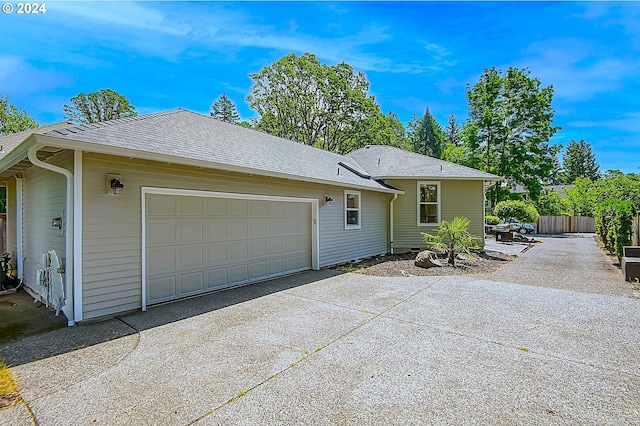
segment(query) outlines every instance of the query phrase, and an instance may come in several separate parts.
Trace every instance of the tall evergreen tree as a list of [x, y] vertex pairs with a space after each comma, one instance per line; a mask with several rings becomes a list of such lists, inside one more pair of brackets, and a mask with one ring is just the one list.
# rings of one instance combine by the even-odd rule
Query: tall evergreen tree
[[574, 182], [577, 177], [587, 177], [592, 180], [596, 180], [600, 177], [599, 166], [596, 161], [595, 155], [590, 144], [582, 140], [578, 142], [571, 140], [568, 144], [563, 155], [563, 164], [564, 168], [563, 183], [570, 184]]
[[419, 119], [415, 113], [409, 125], [409, 137], [411, 141], [413, 151], [425, 155], [437, 158], [441, 158], [445, 147], [445, 134], [441, 126], [430, 112], [429, 108], [427, 107], [423, 116]]
[[462, 146], [462, 138], [460, 134], [460, 126], [456, 123], [456, 119], [455, 114], [451, 113], [448, 120], [448, 124], [445, 131], [446, 135], [446, 142], [455, 146]]
[[211, 105], [211, 109], [210, 113], [211, 117], [227, 122], [232, 123], [239, 123], [240, 117], [237, 111], [236, 105], [227, 97], [225, 93], [222, 93], [215, 102]]

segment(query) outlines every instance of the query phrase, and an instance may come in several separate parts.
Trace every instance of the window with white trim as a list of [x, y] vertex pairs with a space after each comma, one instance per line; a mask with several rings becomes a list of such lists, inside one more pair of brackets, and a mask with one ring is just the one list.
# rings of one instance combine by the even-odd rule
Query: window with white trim
[[440, 221], [440, 182], [431, 182], [423, 181], [418, 183], [417, 205], [418, 209], [418, 226], [427, 225], [437, 225]]
[[345, 229], [357, 229], [361, 228], [361, 195], [359, 191], [353, 191], [345, 190], [345, 200], [344, 204], [345, 208]]

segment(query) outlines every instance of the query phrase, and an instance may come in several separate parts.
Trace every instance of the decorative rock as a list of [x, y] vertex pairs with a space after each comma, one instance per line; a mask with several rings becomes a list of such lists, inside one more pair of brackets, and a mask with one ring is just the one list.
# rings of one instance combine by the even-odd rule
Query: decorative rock
[[442, 265], [438, 259], [436, 253], [432, 251], [426, 250], [425, 251], [419, 252], [414, 262], [415, 266], [427, 269], [433, 267], [442, 267]]

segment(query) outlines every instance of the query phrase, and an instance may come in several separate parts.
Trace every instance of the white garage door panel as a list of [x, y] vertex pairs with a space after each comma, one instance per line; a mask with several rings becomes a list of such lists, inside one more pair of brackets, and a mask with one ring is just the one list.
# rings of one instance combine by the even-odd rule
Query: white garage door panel
[[146, 255], [147, 303], [152, 304], [295, 272], [311, 268], [311, 203], [299, 202], [213, 198], [157, 194], [146, 194]]

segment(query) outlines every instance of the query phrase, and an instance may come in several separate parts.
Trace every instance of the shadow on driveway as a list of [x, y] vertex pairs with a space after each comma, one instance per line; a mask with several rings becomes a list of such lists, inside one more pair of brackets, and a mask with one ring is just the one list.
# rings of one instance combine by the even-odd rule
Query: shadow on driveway
[[208, 293], [203, 295], [151, 307], [145, 312], [138, 311], [119, 315], [105, 320], [81, 323], [73, 327], [67, 327], [43, 334], [24, 337], [28, 331], [23, 329], [23, 334], [16, 335], [13, 341], [0, 345], [0, 359], [11, 367], [62, 354], [140, 332], [146, 330], [217, 310], [271, 294], [311, 283], [342, 274], [339, 271], [328, 269], [317, 271], [310, 271], [235, 288]]

